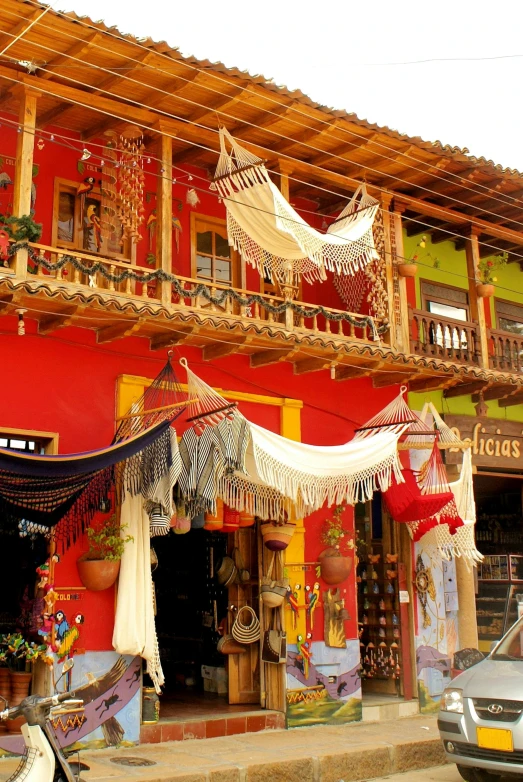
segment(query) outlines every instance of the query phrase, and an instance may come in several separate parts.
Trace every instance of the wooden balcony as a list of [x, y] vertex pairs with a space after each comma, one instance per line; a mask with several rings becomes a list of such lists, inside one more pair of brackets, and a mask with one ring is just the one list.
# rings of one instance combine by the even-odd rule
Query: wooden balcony
[[488, 334], [489, 348], [489, 362], [491, 368], [501, 370], [519, 373], [523, 372], [523, 335], [518, 335], [507, 331], [491, 329]]
[[409, 383], [410, 390], [419, 391], [452, 387], [473, 381], [481, 385], [502, 383], [510, 391], [520, 386], [513, 370], [485, 369], [478, 362], [479, 342], [475, 324], [439, 318], [427, 312], [411, 312], [411, 352], [400, 352], [389, 345], [387, 324], [344, 311], [296, 301], [296, 311], [286, 308], [283, 298], [216, 284], [208, 288], [201, 280], [178, 276], [169, 282], [153, 279], [153, 269], [68, 249], [33, 243], [31, 253], [45, 258], [48, 268], [29, 259], [27, 270], [19, 252], [8, 266], [0, 267], [0, 313], [14, 315], [22, 310], [26, 319], [37, 320], [38, 334], [50, 334], [64, 327], [73, 326], [91, 330], [98, 345], [134, 335], [147, 339], [152, 350], [163, 350], [175, 345], [200, 348], [204, 361], [213, 361], [234, 354], [245, 355], [253, 369], [281, 362], [291, 362], [296, 375], [328, 369], [331, 380], [340, 381], [369, 376], [376, 388]]
[[410, 311], [411, 351], [416, 354], [428, 357], [434, 357], [459, 363], [479, 365], [480, 338], [477, 324], [471, 322], [442, 317], [426, 311], [414, 309]]

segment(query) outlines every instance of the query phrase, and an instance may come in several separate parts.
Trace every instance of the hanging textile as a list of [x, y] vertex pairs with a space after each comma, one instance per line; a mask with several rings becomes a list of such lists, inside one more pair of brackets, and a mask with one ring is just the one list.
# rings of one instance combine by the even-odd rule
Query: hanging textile
[[23, 454], [0, 448], [0, 517], [3, 524], [16, 529], [20, 519], [48, 526], [58, 525], [55, 531], [56, 540], [63, 545], [70, 544], [87, 525], [107, 495], [114, 490], [118, 498], [126, 490], [132, 494], [147, 493], [173, 464], [173, 448], [177, 449], [176, 440], [171, 441], [170, 424], [166, 421], [139, 434], [100, 450], [84, 453], [52, 456]]
[[309, 226], [287, 201], [271, 180], [262, 160], [241, 147], [225, 128], [220, 128], [220, 155], [212, 188], [218, 191], [226, 206], [229, 243], [264, 277], [269, 275], [274, 282], [289, 283], [303, 275], [309, 282], [326, 279], [326, 269], [344, 275], [353, 274], [377, 257], [371, 228], [380, 203], [368, 195], [365, 186], [361, 186], [327, 233], [323, 234]]
[[383, 499], [388, 510], [393, 519], [398, 522], [418, 522], [433, 517], [454, 499], [451, 491], [436, 493], [422, 494], [414, 469], [405, 468], [402, 472], [404, 481], [400, 484], [394, 479], [391, 485], [383, 494]]
[[187, 515], [191, 518], [203, 512], [209, 512], [216, 515], [217, 480], [223, 469], [220, 457], [216, 435], [212, 427], [206, 426], [201, 433], [197, 433], [193, 428], [187, 429], [180, 441], [179, 446], [181, 461], [181, 469], [179, 477], [179, 488], [185, 502]]
[[[369, 500], [375, 490], [386, 491], [394, 475], [398, 483], [402, 480], [397, 451], [398, 432], [380, 432], [363, 440], [354, 440], [339, 446], [313, 446], [289, 440], [249, 421], [236, 410], [232, 414], [245, 421], [246, 426], [237, 430], [246, 433], [249, 437], [245, 460], [245, 474], [236, 471], [229, 477], [221, 477], [226, 470], [218, 448], [210, 457], [211, 443], [215, 443], [210, 425], [203, 429], [207, 439], [196, 468], [189, 455], [199, 447], [196, 434], [185, 434], [180, 445], [183, 466], [180, 481], [181, 492], [192, 499], [200, 495], [208, 504], [214, 491], [214, 480], [223, 499], [234, 507], [252, 512], [259, 496], [260, 513], [255, 514], [266, 518], [269, 505], [283, 507], [288, 500], [300, 511], [299, 515], [308, 514], [322, 507], [324, 503], [335, 504], [362, 502]], [[184, 358], [181, 363], [187, 370], [189, 398], [198, 400], [190, 404], [190, 412], [203, 417], [204, 424], [219, 423], [230, 413], [230, 406], [224, 398], [192, 372]], [[268, 487], [269, 491], [259, 489], [260, 485]], [[219, 467], [213, 461], [218, 457]]]
[[187, 401], [187, 397], [175, 373], [171, 363], [172, 351], [170, 351], [165, 365], [153, 381], [145, 387], [143, 394], [133, 402], [127, 413], [117, 419], [118, 427], [114, 438], [115, 442], [125, 439], [166, 420], [173, 421], [184, 409]]
[[174, 501], [174, 488], [182, 469], [182, 464], [177, 437], [176, 430], [171, 427], [170, 429], [172, 461], [169, 469], [164, 472], [156, 481], [145, 488], [143, 493], [145, 501], [144, 507], [146, 512], [150, 514], [153, 508], [158, 509], [170, 519], [171, 519], [176, 510], [176, 505]]
[[154, 595], [151, 571], [151, 555], [149, 525], [149, 516], [145, 510], [142, 496], [138, 495], [134, 496], [126, 491], [121, 508], [120, 521], [126, 535], [131, 535], [133, 540], [125, 545], [120, 567], [115, 619], [112, 643], [116, 652], [120, 654], [138, 655], [147, 661], [147, 671], [158, 694], [164, 682], [156, 633], [154, 613]]
[[444, 559], [449, 559], [453, 556], [461, 556], [473, 563], [481, 561], [484, 556], [476, 549], [474, 534], [476, 515], [472, 473], [472, 460], [471, 449], [467, 448], [463, 454], [463, 461], [460, 475], [457, 481], [448, 484], [453, 494], [458, 517], [462, 520], [462, 525], [456, 528], [452, 523], [444, 523], [443, 513], [437, 517], [438, 523], [423, 537], [424, 541], [435, 543]]
[[383, 409], [355, 431], [355, 440], [362, 439], [373, 436], [378, 432], [383, 432], [387, 431], [400, 435], [413, 424], [421, 424], [420, 419], [416, 415], [409, 407], [404, 398], [407, 388], [406, 386], [401, 386], [399, 394]]

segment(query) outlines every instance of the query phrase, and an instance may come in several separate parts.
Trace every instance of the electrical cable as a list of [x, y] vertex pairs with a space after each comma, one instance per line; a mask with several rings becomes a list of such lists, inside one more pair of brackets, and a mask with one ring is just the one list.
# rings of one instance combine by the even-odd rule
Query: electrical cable
[[[331, 158], [341, 160], [344, 164], [352, 162], [334, 153], [326, 153], [321, 148], [315, 147], [305, 142], [301, 142], [276, 132], [269, 129], [248, 121], [244, 121], [243, 123], [252, 127], [284, 139], [293, 143], [294, 144], [300, 144], [321, 154], [329, 154]], [[411, 186], [413, 184], [395, 175], [387, 173], [363, 164], [357, 164], [361, 168], [378, 174], [381, 176], [385, 176], [394, 181], [398, 181]], [[121, 101], [121, 97], [107, 90], [103, 89], [103, 83], [98, 89], [95, 84], [94, 86], [76, 79], [73, 79], [65, 75], [64, 78], [82, 86], [92, 89], [96, 89], [100, 92], [104, 92], [108, 95]], [[113, 76], [117, 76], [121, 79], [129, 81], [143, 87], [143, 83], [139, 80], [130, 78], [122, 74], [117, 74], [110, 69], [95, 65], [87, 64], [94, 69], [102, 71]], [[438, 197], [453, 201], [462, 205], [471, 206], [469, 204], [451, 196], [446, 194], [442, 194], [432, 190], [422, 185], [418, 185], [417, 187]], [[185, 118], [166, 112], [161, 112], [171, 118], [183, 122], [187, 122], [200, 128], [212, 132], [218, 132], [213, 129], [199, 123], [190, 121]], [[521, 225], [520, 222], [507, 216], [500, 215], [497, 213], [487, 210], [482, 207], [477, 207], [478, 211], [497, 217], [502, 216], [506, 222], [512, 223], [517, 225]], [[210, 113], [212, 113], [213, 109], [197, 102], [179, 95], [175, 95], [176, 99], [180, 100], [206, 110]], [[445, 177], [428, 173], [416, 166], [410, 166], [406, 165], [405, 167], [427, 174], [432, 179], [436, 178], [449, 183]], [[61, 52], [48, 46], [43, 45], [35, 42], [30, 42], [35, 46], [52, 52], [58, 56], [65, 56]], [[155, 90], [172, 98], [172, 94], [167, 90], [151, 85], [147, 85], [150, 89]], [[133, 102], [143, 108], [158, 111], [158, 109], [146, 104], [133, 100]], [[490, 200], [496, 201], [506, 206], [510, 206], [509, 202], [501, 200], [501, 199], [491, 195]], [[461, 185], [462, 189], [468, 190], [477, 195], [481, 195], [478, 191], [471, 187], [465, 185]], [[394, 157], [393, 162], [396, 162], [398, 155], [398, 151], [384, 145], [383, 146], [394, 152]], [[305, 125], [302, 123], [298, 123], [294, 120], [289, 120], [310, 131], [312, 129], [309, 125]], [[221, 111], [219, 113], [237, 122], [237, 118], [233, 117], [225, 112]], [[304, 162], [290, 156], [283, 153], [283, 157], [284, 157], [293, 161]], [[69, 54], [68, 59], [77, 60], [84, 65], [84, 61]], [[85, 40], [67, 33], [70, 37], [79, 41]], [[52, 74], [53, 72], [42, 66], [40, 69]], [[391, 160], [391, 158], [385, 155], [378, 155], [386, 160]], [[358, 150], [360, 145], [357, 145], [352, 142], [344, 142], [355, 146]], [[102, 49], [105, 51], [110, 51], [96, 44], [92, 44], [98, 48]], [[216, 154], [216, 151], [206, 147], [201, 147], [203, 148]], [[171, 73], [167, 74], [172, 78], [184, 78], [182, 77], [176, 77]], [[271, 152], [271, 150], [263, 147], [259, 147], [267, 152]], [[218, 93], [223, 97], [232, 97], [222, 93]], [[484, 186], [487, 191], [491, 194], [491, 189]], [[137, 64], [143, 65], [138, 59]], [[145, 64], [144, 68], [152, 67]], [[350, 132], [342, 128], [340, 129], [346, 132]], [[315, 167], [313, 163], [307, 163]], [[275, 113], [269, 111], [266, 113]], [[158, 71], [162, 69], [154, 69]], [[330, 125], [326, 121], [325, 124]], [[422, 162], [412, 158], [418, 162]], [[201, 69], [196, 69], [201, 72]], [[516, 200], [521, 203], [519, 199]], [[148, 48], [147, 51], [151, 52]]]
[[[419, 159], [415, 158], [409, 154], [401, 151], [382, 143], [383, 142], [372, 141], [373, 145], [382, 147], [394, 153], [394, 157], [393, 160], [397, 160], [398, 156], [404, 157], [411, 159], [417, 163], [423, 163]], [[230, 87], [232, 85], [226, 79], [196, 66], [183, 60], [183, 65], [186, 67], [216, 79], [221, 82]], [[310, 123], [311, 117], [304, 112], [292, 105], [288, 106], [284, 103], [279, 102], [274, 98], [268, 94], [267, 98], [281, 108], [287, 108], [288, 110], [301, 115], [307, 119]], [[135, 58], [128, 57], [126, 58], [142, 67], [147, 68], [164, 73], [172, 77], [173, 74], [146, 63], [145, 65]], [[369, 141], [368, 137], [350, 130], [347, 128], [337, 126], [337, 129], [347, 135], [351, 135], [364, 141], [367, 142]], [[432, 177], [430, 178], [437, 178], [442, 180], [448, 182], [447, 178], [427, 172], [426, 172], [416, 166], [406, 166], [422, 173], [426, 173]], [[122, 35], [119, 36], [107, 30], [105, 31], [101, 31], [104, 35], [112, 37], [121, 42], [125, 40]], [[136, 41], [136, 42], [125, 41], [151, 54], [151, 49]], [[215, 92], [222, 97], [230, 98], [231, 97], [227, 94], [206, 86], [205, 89]], [[100, 32], [99, 28], [96, 27], [87, 23], [81, 18], [79, 22], [85, 27], [96, 30]], [[186, 102], [190, 102], [202, 108], [209, 108], [207, 107], [185, 98], [181, 96], [175, 96], [179, 99]], [[486, 185], [480, 183], [476, 183], [476, 186], [485, 189], [486, 193], [492, 194], [492, 189]], [[332, 122], [328, 120], [324, 120], [320, 118], [314, 118], [320, 123], [331, 128]], [[163, 52], [155, 52], [159, 57], [167, 59], [172, 64], [173, 59]], [[466, 180], [458, 174], [451, 172], [446, 172], [451, 176], [456, 178], [462, 183]], [[515, 201], [519, 204], [522, 203], [521, 199], [513, 197], [509, 194], [500, 194]], [[246, 92], [250, 93], [254, 96], [258, 96], [256, 92], [248, 87], [241, 88]], [[285, 118], [294, 123], [310, 130], [310, 126], [299, 123], [290, 118]], [[68, 37], [80, 41], [86, 40], [67, 32]], [[110, 53], [113, 52], [98, 44], [94, 44], [94, 47]], [[57, 12], [57, 14], [68, 20], [70, 23], [71, 19], [66, 13]], [[216, 111], [224, 116], [228, 116], [236, 122], [238, 118], [232, 117], [226, 113], [220, 112], [219, 107]], [[175, 78], [183, 80], [189, 84], [192, 80], [186, 79], [182, 76], [176, 76]], [[266, 110], [267, 113], [279, 118], [279, 114]], [[502, 201], [498, 198], [494, 198], [491, 200], [496, 200], [504, 204], [509, 205], [509, 202]], [[343, 140], [331, 134], [331, 139], [343, 141]], [[473, 191], [473, 189], [462, 184], [462, 188]], [[433, 166], [427, 161], [426, 164], [429, 169]], [[357, 144], [352, 144], [358, 149], [361, 147]], [[392, 159], [387, 156], [383, 155], [384, 159]], [[31, 4], [36, 5], [33, 0], [29, 0]], [[255, 127], [260, 127], [247, 122], [244, 124], [250, 124]], [[268, 132], [273, 132], [266, 130], [268, 129], [260, 128]], [[150, 85], [152, 89], [156, 89], [154, 86]], [[9, 12], [13, 15], [18, 16], [12, 12]], [[325, 150], [318, 150], [323, 153]], [[60, 55], [62, 53], [55, 52]], [[297, 143], [303, 143], [298, 141]], [[510, 173], [514, 173], [512, 170]]]
[[[478, 245], [486, 247], [493, 251], [493, 254], [503, 253], [504, 249], [483, 240], [478, 240]], [[218, 195], [212, 191], [194, 186], [188, 183], [180, 182], [179, 185], [194, 189], [199, 192], [214, 196], [220, 200]], [[463, 239], [463, 235], [458, 232], [440, 227], [438, 231], [448, 234], [450, 240], [453, 238]], [[434, 228], [434, 226], [421, 220], [414, 218], [409, 218], [409, 222], [413, 222], [418, 224], [429, 231]], [[383, 252], [385, 255], [389, 254], [397, 260], [408, 261], [412, 259], [388, 251], [384, 248]], [[262, 209], [253, 205], [246, 204], [242, 204], [242, 206], [269, 214], [275, 217], [274, 213]], [[313, 188], [320, 189], [342, 198], [341, 194], [316, 186], [312, 185]], [[511, 256], [523, 260], [523, 254], [511, 250]], [[148, 175], [158, 178], [168, 179], [168, 178], [154, 172], [147, 172]], [[2, 118], [3, 123], [10, 122], [14, 126], [22, 127], [15, 121], [10, 121]], [[317, 216], [319, 213], [308, 210], [299, 210]], [[35, 136], [40, 135], [32, 129], [29, 131], [35, 135]], [[51, 143], [59, 144], [55, 138]], [[72, 148], [70, 144], [65, 144], [66, 148]], [[228, 198], [231, 202], [236, 203], [233, 198]], [[383, 212], [386, 211], [381, 207], [378, 208]], [[300, 180], [296, 180], [304, 184], [308, 184]], [[463, 277], [466, 275], [460, 275], [457, 272], [456, 274]], [[81, 150], [77, 150], [78, 154], [80, 154]], [[346, 239], [342, 239], [345, 241], [350, 241]], [[186, 175], [185, 171], [181, 169], [184, 173]], [[518, 291], [510, 291], [514, 293]], [[99, 157], [101, 161], [103, 158]], [[197, 177], [203, 179], [203, 177]]]

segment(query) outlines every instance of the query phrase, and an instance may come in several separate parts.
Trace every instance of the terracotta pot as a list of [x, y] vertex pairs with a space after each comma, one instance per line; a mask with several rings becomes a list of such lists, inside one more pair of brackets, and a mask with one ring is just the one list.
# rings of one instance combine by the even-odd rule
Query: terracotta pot
[[477, 283], [476, 288], [477, 296], [481, 298], [485, 298], [492, 297], [495, 291], [495, 285], [488, 283]]
[[78, 572], [83, 585], [89, 590], [94, 591], [102, 591], [107, 589], [113, 585], [117, 579], [120, 567], [120, 561], [100, 560], [88, 560], [80, 558], [77, 561]]
[[[22, 672], [10, 671], [10, 681], [11, 697], [9, 705], [11, 707], [17, 706], [29, 694], [29, 690], [32, 677], [32, 673], [28, 672]], [[12, 733], [20, 733], [21, 725], [26, 722], [25, 718], [21, 716], [6, 722], [7, 730]]]
[[337, 550], [330, 546], [319, 555], [320, 570], [322, 579], [329, 585], [336, 585], [342, 583], [348, 577], [352, 570], [353, 562], [352, 557], [346, 557], [333, 555]]
[[412, 278], [416, 276], [418, 268], [417, 264], [413, 263], [401, 263], [397, 265], [397, 269], [399, 276], [407, 278]]

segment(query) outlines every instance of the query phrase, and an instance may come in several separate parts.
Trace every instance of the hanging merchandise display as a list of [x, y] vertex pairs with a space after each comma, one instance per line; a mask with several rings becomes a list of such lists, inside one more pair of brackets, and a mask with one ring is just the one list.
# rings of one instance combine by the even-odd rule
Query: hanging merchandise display
[[142, 130], [138, 126], [128, 125], [122, 132], [118, 140], [119, 161], [118, 174], [118, 188], [117, 211], [119, 219], [123, 228], [122, 246], [125, 238], [129, 238], [132, 242], [136, 243], [142, 239], [140, 229], [144, 220], [144, 173], [142, 164], [144, 147]]
[[167, 535], [170, 530], [170, 516], [163, 511], [161, 505], [153, 505], [149, 513], [150, 525], [150, 537]]
[[[226, 496], [227, 504], [241, 511], [245, 509], [263, 519], [270, 519], [269, 507], [280, 511], [271, 518], [280, 518], [284, 511], [292, 510], [296, 519], [310, 514], [324, 505], [352, 504], [369, 499], [376, 490], [386, 491], [394, 475], [401, 482], [401, 472], [397, 449], [398, 439], [406, 424], [396, 424], [393, 431], [379, 431], [368, 437], [353, 440], [341, 446], [322, 447], [309, 445], [290, 440], [244, 419], [246, 427], [236, 427], [248, 441], [245, 452], [245, 474], [236, 469], [232, 475], [227, 475], [212, 433], [207, 435], [210, 445], [206, 447], [201, 469], [189, 457], [190, 447], [182, 451], [184, 436], [180, 445], [182, 460], [187, 462], [183, 478], [189, 490], [194, 492], [195, 483], [202, 482], [197, 492], [206, 494], [206, 501], [210, 502], [214, 491]], [[180, 361], [187, 371], [190, 420], [197, 418], [204, 424], [203, 436], [226, 417], [243, 417], [231, 404], [190, 370], [185, 359]], [[209, 455], [212, 444], [213, 458]], [[191, 448], [196, 451], [195, 442]], [[216, 456], [218, 464], [213, 461]]]
[[222, 531], [224, 520], [224, 504], [222, 498], [217, 498], [216, 503], [216, 509], [214, 513], [208, 511], [204, 513], [204, 529], [211, 531]]
[[311, 227], [293, 208], [273, 183], [261, 159], [241, 147], [223, 126], [220, 130], [220, 155], [212, 187], [223, 199], [227, 212], [227, 230], [230, 244], [263, 276], [269, 276], [286, 288], [291, 288], [302, 276], [310, 281], [326, 279], [326, 269], [341, 274], [352, 274], [377, 257], [371, 228], [380, 203], [369, 196], [363, 184], [325, 235]]
[[287, 661], [287, 639], [286, 632], [282, 629], [280, 611], [274, 611], [273, 628], [264, 631], [262, 650], [262, 661], [271, 664], [285, 664]]
[[269, 608], [276, 608], [282, 605], [286, 597], [289, 585], [289, 579], [285, 578], [277, 579], [273, 579], [273, 573], [276, 557], [279, 557], [281, 562], [281, 554], [277, 552], [273, 552], [271, 556], [270, 564], [266, 574], [262, 577], [260, 594], [262, 602]]
[[240, 512], [228, 506], [224, 505], [223, 528], [220, 530], [224, 533], [234, 533], [239, 529], [240, 525]]
[[[252, 607], [246, 605], [238, 609], [231, 632], [234, 638], [238, 643], [249, 644], [259, 641], [261, 636], [261, 630], [258, 618]], [[248, 624], [244, 622], [243, 616], [245, 613], [249, 615], [250, 620]]]
[[274, 552], [283, 550], [287, 548], [295, 531], [296, 527], [295, 522], [267, 520], [262, 522], [260, 526], [262, 537], [264, 544], [269, 550]]

